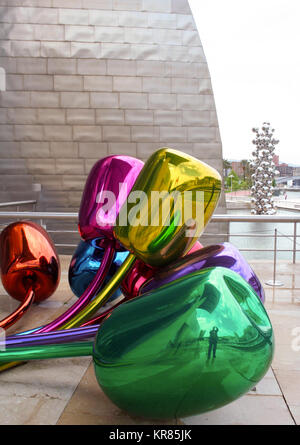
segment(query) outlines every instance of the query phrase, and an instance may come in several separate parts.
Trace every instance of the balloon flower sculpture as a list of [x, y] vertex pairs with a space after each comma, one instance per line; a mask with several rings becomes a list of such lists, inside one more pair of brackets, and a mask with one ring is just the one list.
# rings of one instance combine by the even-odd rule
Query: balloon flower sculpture
[[[272, 326], [263, 305], [264, 295], [259, 280], [239, 252], [229, 243], [205, 247], [195, 246], [217, 205], [221, 191], [221, 177], [215, 170], [197, 159], [175, 150], [165, 148], [157, 151], [148, 159], [122, 204], [110, 221], [114, 225], [108, 236], [103, 232], [103, 249], [107, 249], [107, 240], [119, 249], [128, 250], [129, 254], [110, 279], [93, 298], [62, 325], [63, 330], [7, 337], [5, 351], [0, 352], [0, 360], [4, 362], [62, 357], [93, 355], [96, 377], [101, 388], [116, 405], [134, 415], [163, 419], [188, 416], [218, 408], [238, 398], [254, 386], [266, 373], [272, 360], [274, 345]], [[120, 287], [129, 300], [110, 311], [98, 326], [87, 326], [96, 313]], [[107, 215], [113, 207], [102, 203], [100, 214]], [[86, 230], [91, 239], [99, 238], [99, 232]], [[151, 199], [158, 192], [160, 199]], [[104, 262], [105, 252], [99, 264]], [[86, 340], [97, 335], [94, 340]]]
[[[63, 328], [67, 321], [72, 319], [79, 311], [85, 307], [101, 287], [105, 281], [106, 276], [114, 266], [115, 258], [118, 254], [118, 250], [124, 250], [120, 244], [116, 242], [113, 233], [113, 226], [119, 211], [126, 199], [139, 173], [143, 167], [144, 163], [137, 159], [127, 156], [110, 156], [98, 161], [93, 167], [88, 177], [82, 198], [79, 214], [79, 229], [82, 237], [87, 240], [91, 240], [96, 237], [100, 237], [99, 243], [103, 248], [103, 258], [101, 263], [99, 263], [99, 268], [94, 275], [93, 279], [77, 301], [68, 310], [46, 326], [41, 326], [32, 331], [36, 333], [51, 332], [57, 329]], [[104, 213], [103, 208], [104, 201], [110, 196], [114, 196], [114, 202]], [[4, 365], [1, 369], [7, 369], [17, 364], [15, 363]], [[103, 313], [104, 318], [108, 313]], [[30, 332], [20, 333], [24, 335]]]

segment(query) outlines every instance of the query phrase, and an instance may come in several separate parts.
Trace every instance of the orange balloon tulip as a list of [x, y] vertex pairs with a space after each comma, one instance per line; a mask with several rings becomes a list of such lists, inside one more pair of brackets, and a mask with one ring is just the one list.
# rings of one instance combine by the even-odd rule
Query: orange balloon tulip
[[7, 328], [17, 321], [28, 309], [32, 302], [40, 302], [51, 296], [57, 288], [60, 277], [60, 265], [58, 256], [54, 245], [48, 234], [42, 227], [35, 223], [27, 221], [12, 223], [3, 230], [0, 237], [0, 267], [2, 283], [9, 295], [23, 303], [17, 310], [0, 322], [0, 327]]

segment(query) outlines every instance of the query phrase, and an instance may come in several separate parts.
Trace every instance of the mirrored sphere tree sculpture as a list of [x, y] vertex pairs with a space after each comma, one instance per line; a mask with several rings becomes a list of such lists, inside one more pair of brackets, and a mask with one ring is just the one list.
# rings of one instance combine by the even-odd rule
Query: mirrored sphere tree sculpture
[[254, 159], [252, 161], [250, 165], [253, 171], [252, 178], [251, 196], [252, 196], [251, 202], [255, 206], [250, 213], [259, 215], [264, 214], [270, 215], [276, 213], [273, 200], [273, 185], [275, 174], [275, 166], [273, 159], [275, 148], [275, 146], [280, 142], [274, 138], [274, 134], [275, 130], [271, 127], [269, 122], [264, 122], [261, 129], [257, 128], [253, 128], [252, 131], [256, 134], [256, 138], [252, 141], [256, 148], [252, 153]]

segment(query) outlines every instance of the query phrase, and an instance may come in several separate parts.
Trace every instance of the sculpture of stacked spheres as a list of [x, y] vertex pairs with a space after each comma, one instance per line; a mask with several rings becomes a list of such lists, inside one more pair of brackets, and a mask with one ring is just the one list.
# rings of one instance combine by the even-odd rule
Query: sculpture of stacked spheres
[[[145, 164], [119, 210], [108, 238], [123, 251], [124, 256], [114, 270], [106, 271], [106, 285], [95, 293], [92, 300], [64, 325], [63, 331], [40, 335], [34, 334], [7, 338], [7, 350], [0, 352], [0, 359], [3, 363], [25, 360], [92, 355], [97, 381], [105, 393], [117, 406], [133, 415], [159, 419], [190, 416], [226, 405], [244, 394], [257, 384], [267, 371], [271, 363], [274, 349], [273, 329], [263, 304], [264, 293], [258, 278], [237, 249], [230, 242], [203, 247], [197, 242], [217, 206], [221, 191], [221, 178], [217, 171], [206, 164], [184, 153], [164, 147], [154, 153]], [[79, 245], [70, 265], [70, 284], [79, 296], [89, 284], [104, 257], [98, 231], [91, 230], [89, 238]], [[100, 327], [78, 327], [95, 322], [94, 315], [121, 287], [125, 295], [125, 302], [118, 302], [101, 321]], [[97, 332], [95, 339], [82, 341], [86, 329], [86, 338]], [[65, 329], [71, 329], [73, 341], [65, 333]], [[153, 193], [159, 193], [159, 200], [153, 200]]]

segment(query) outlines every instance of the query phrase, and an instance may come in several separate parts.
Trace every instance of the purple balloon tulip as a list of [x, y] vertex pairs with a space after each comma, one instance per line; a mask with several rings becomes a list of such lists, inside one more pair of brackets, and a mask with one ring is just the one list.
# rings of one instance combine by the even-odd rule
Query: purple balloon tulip
[[250, 284], [257, 294], [263, 303], [265, 300], [265, 296], [263, 288], [257, 276], [248, 263], [237, 248], [230, 243], [226, 242], [218, 245], [209, 246], [172, 263], [166, 268], [159, 272], [152, 278], [143, 285], [140, 289], [140, 295], [153, 290], [179, 278], [183, 277], [191, 273], [201, 269], [218, 266], [228, 268], [237, 273], [242, 277]]

